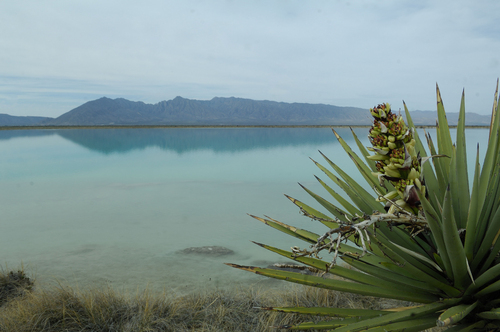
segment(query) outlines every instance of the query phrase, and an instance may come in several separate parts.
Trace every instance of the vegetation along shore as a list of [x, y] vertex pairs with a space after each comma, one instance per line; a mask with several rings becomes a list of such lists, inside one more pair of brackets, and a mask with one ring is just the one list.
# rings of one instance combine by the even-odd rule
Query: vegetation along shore
[[196, 331], [200, 332], [219, 331], [279, 331], [274, 326], [297, 324], [306, 321], [319, 321], [324, 319], [320, 316], [310, 317], [288, 313], [283, 313], [259, 309], [263, 307], [280, 305], [313, 307], [322, 306], [345, 308], [363, 308], [379, 310], [406, 304], [400, 301], [381, 299], [297, 285], [291, 285], [286, 291], [267, 289], [251, 289], [217, 290], [209, 292], [195, 293], [179, 297], [173, 296], [166, 291], [157, 294], [147, 291], [131, 294], [123, 294], [111, 288], [90, 289], [82, 290], [61, 284], [56, 287], [42, 288], [23, 270], [0, 272], [0, 332], [41, 331], [61, 332], [86, 331], [137, 331]]

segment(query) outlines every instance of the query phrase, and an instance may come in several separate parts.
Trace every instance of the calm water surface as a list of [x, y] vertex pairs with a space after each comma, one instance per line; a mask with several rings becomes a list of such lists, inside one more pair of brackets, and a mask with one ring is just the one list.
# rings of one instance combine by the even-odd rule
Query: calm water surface
[[[326, 178], [308, 157], [324, 163], [318, 149], [357, 179], [355, 168], [336, 140], [330, 128], [269, 128], [205, 129], [87, 129], [0, 131], [0, 226], [0, 263], [2, 267], [17, 268], [21, 263], [43, 283], [60, 281], [81, 287], [109, 285], [119, 289], [153, 288], [182, 293], [201, 289], [249, 284], [260, 287], [275, 286], [279, 282], [227, 267], [224, 262], [263, 266], [284, 260], [249, 241], [251, 240], [283, 248], [304, 244], [251, 218], [247, 214], [266, 215], [301, 228], [323, 233], [325, 229], [299, 214], [297, 209], [283, 194], [287, 194], [317, 207], [313, 200], [298, 186], [297, 181], [327, 198], [313, 174]], [[231, 255], [216, 257], [182, 254], [177, 251], [190, 247], [225, 246], [235, 252]], [[474, 157], [477, 141], [485, 147], [488, 131], [483, 129], [467, 130], [469, 156]], [[341, 136], [354, 148], [355, 144], [349, 129], [337, 129]], [[357, 128], [358, 137], [368, 146], [367, 128]]]

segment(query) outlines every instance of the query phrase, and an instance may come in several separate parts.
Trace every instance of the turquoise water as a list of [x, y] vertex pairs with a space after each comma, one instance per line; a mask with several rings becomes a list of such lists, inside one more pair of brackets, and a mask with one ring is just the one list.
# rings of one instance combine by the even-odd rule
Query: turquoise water
[[[3, 267], [16, 268], [22, 263], [42, 283], [60, 281], [81, 287], [96, 286], [107, 284], [120, 289], [165, 289], [181, 293], [200, 289], [248, 284], [265, 287], [274, 284], [271, 280], [228, 267], [223, 262], [263, 266], [284, 260], [254, 244], [251, 240], [283, 248], [304, 244], [251, 218], [247, 214], [266, 215], [301, 228], [322, 232], [326, 229], [299, 214], [298, 209], [282, 194], [287, 194], [319, 208], [297, 182], [327, 197], [313, 175], [326, 178], [308, 157], [323, 163], [319, 150], [357, 179], [355, 168], [336, 140], [330, 128], [259, 128], [221, 129], [205, 128], [201, 129], [88, 129], [0, 131], [0, 226], [0, 263]], [[188, 255], [177, 252], [190, 246], [225, 246], [235, 252], [231, 255], [217, 257]], [[477, 142], [485, 145], [488, 130], [472, 129], [467, 131], [469, 156], [474, 157]], [[337, 131], [354, 149], [355, 145], [349, 129], [342, 128]], [[357, 135], [367, 146], [366, 128], [356, 128]]]

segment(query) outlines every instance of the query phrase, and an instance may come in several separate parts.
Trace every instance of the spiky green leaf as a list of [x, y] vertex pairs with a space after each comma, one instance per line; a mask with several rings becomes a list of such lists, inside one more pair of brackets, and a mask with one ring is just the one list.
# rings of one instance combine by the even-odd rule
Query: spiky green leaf
[[338, 329], [336, 332], [350, 332], [363, 331], [375, 327], [382, 327], [386, 325], [405, 321], [409, 323], [404, 325], [410, 326], [412, 320], [436, 313], [458, 303], [460, 299], [447, 299], [442, 301], [437, 301], [431, 304], [425, 305], [399, 312], [393, 313], [379, 317], [364, 320]]
[[500, 308], [496, 308], [489, 311], [485, 311], [477, 314], [477, 316], [484, 319], [495, 320], [500, 320]]
[[458, 230], [453, 213], [452, 204], [452, 196], [449, 185], [445, 194], [443, 206], [443, 238], [451, 265], [453, 273], [454, 286], [459, 289], [463, 289], [470, 284], [471, 280], [467, 271], [467, 260], [464, 249], [461, 242]]
[[[453, 152], [453, 145], [451, 137], [448, 123], [445, 112], [443, 103], [438, 85], [436, 84], [437, 107], [438, 123], [436, 127], [436, 131], [438, 146], [438, 150], [439, 154], [443, 154], [449, 156], [451, 156]], [[441, 166], [443, 173], [444, 178], [447, 179], [449, 178], [449, 171], [450, 159], [442, 158], [438, 158], [437, 161]]]
[[347, 256], [341, 256], [342, 260], [359, 270], [364, 272], [370, 275], [374, 275], [380, 278], [390, 281], [394, 283], [394, 287], [407, 287], [424, 290], [431, 293], [436, 294], [442, 294], [442, 290], [427, 283], [410, 278], [394, 272], [383, 267], [383, 266], [380, 262], [376, 265], [354, 258]]
[[440, 299], [439, 297], [425, 292], [415, 292], [373, 287], [373, 285], [369, 285], [334, 279], [331, 279], [308, 275], [304, 275], [300, 273], [248, 266], [240, 266], [240, 265], [225, 263], [227, 265], [261, 275], [315, 287], [341, 291], [357, 294], [385, 298], [390, 298], [421, 303], [432, 303]]
[[469, 261], [473, 261], [473, 259], [475, 252], [474, 250], [476, 238], [476, 230], [478, 218], [478, 210], [479, 202], [478, 198], [479, 182], [480, 171], [479, 154], [479, 143], [477, 147], [475, 167], [473, 186], [470, 201], [470, 203], [467, 215], [466, 236], [464, 246], [465, 253]]
[[300, 186], [329, 212], [337, 218], [342, 221], [346, 221], [346, 215], [351, 214], [359, 213], [359, 210], [348, 202], [340, 195], [328, 186], [321, 180], [318, 177], [317, 179], [323, 186], [348, 212], [336, 206], [299, 183]]
[[458, 225], [459, 228], [466, 229], [468, 211], [470, 203], [470, 196], [468, 176], [466, 147], [465, 126], [465, 95], [463, 91], [461, 100], [459, 116], [459, 120], [457, 128], [456, 145], [456, 154], [455, 159], [457, 184], [460, 189], [456, 191], [458, 206], [456, 210], [460, 218]]
[[318, 234], [305, 230], [300, 229], [286, 224], [270, 218], [266, 219], [252, 215], [249, 216], [262, 222], [267, 225], [276, 229], [284, 233], [292, 236], [309, 243], [315, 243], [320, 236]]
[[369, 155], [369, 151], [365, 148], [364, 144], [360, 141], [352, 127], [350, 129], [357, 146], [362, 156], [364, 156], [365, 161], [370, 170], [374, 172], [376, 171], [376, 165], [375, 167], [376, 162], [366, 157]]
[[[318, 163], [314, 162], [329, 178], [342, 188], [351, 199], [358, 207], [359, 209], [368, 214], [370, 214], [374, 211], [378, 211], [380, 212], [384, 211], [382, 204], [375, 201], [374, 197], [361, 186], [351, 177], [339, 167], [328, 158], [323, 155], [325, 159], [329, 164], [342, 178], [344, 182], [339, 179], [330, 172], [325, 168]], [[367, 176], [373, 178], [371, 172]]]
[[447, 326], [458, 323], [472, 311], [478, 305], [477, 301], [472, 304], [461, 304], [450, 308], [440, 315], [437, 322], [437, 325], [442, 327]]
[[362, 309], [336, 308], [334, 307], [261, 307], [260, 309], [286, 313], [294, 313], [312, 315], [325, 316], [345, 318], [354, 317], [372, 317], [389, 314], [391, 312], [389, 311], [380, 310]]
[[[304, 214], [305, 215], [311, 218], [320, 220], [325, 225], [330, 228], [334, 228], [338, 227], [338, 224], [328, 216], [300, 201], [285, 194], [285, 196], [297, 206], [299, 207]], [[346, 219], [348, 218], [352, 218], [352, 216], [348, 215], [347, 214], [344, 218], [340, 218], [340, 220]]]

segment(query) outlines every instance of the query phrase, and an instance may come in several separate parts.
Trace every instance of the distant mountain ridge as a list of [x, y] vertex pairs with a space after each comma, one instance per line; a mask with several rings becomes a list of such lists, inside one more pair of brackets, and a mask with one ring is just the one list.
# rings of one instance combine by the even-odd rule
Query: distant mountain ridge
[[[367, 109], [352, 107], [343, 107], [323, 104], [289, 103], [270, 101], [260, 101], [233, 97], [227, 98], [216, 97], [210, 100], [195, 100], [178, 97], [168, 101], [162, 101], [156, 104], [147, 104], [141, 101], [135, 102], [121, 98], [113, 99], [104, 97], [85, 103], [56, 118], [38, 117], [18, 117], [0, 113], [0, 126], [91, 126], [138, 125], [277, 125], [369, 125], [372, 120]], [[437, 116], [436, 112], [426, 111], [411, 111], [413, 121], [417, 125], [435, 125]], [[466, 119], [466, 125], [489, 125], [491, 117], [472, 113], [468, 113]], [[449, 125], [456, 125], [458, 121], [458, 113], [447, 113]]]
[[296, 103], [287, 103], [268, 101], [258, 101], [240, 98], [221, 98], [217, 97], [207, 101], [186, 99], [178, 96], [172, 100], [160, 102], [156, 104], [146, 104], [142, 102], [134, 102], [123, 99], [111, 99], [104, 97], [97, 100], [88, 102], [54, 119], [45, 121], [44, 125], [190, 125], [331, 125], [339, 123], [346, 124], [370, 124], [369, 114], [361, 108], [332, 106], [332, 105]]
[[[437, 117], [437, 111], [423, 111], [417, 110], [410, 112], [413, 121], [415, 125], [436, 125]], [[482, 115], [475, 113], [466, 113], [466, 125], [473, 126], [489, 126], [491, 121], [491, 115]], [[446, 112], [446, 116], [449, 124], [452, 125], [457, 125], [459, 118], [459, 112]]]
[[51, 120], [52, 118], [47, 117], [35, 116], [14, 116], [6, 114], [0, 114], [0, 126], [34, 126], [38, 125], [43, 122]]

